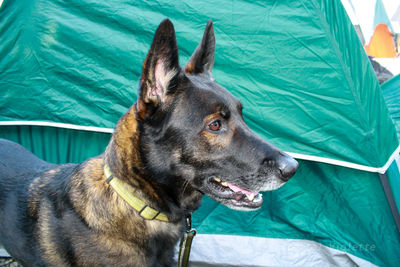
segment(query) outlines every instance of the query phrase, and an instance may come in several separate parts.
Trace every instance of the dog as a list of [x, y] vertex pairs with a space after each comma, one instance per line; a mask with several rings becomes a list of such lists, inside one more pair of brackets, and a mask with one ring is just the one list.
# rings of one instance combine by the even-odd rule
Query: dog
[[169, 266], [173, 265], [174, 247], [184, 232], [185, 214], [195, 211], [200, 205], [204, 194], [231, 208], [246, 211], [258, 209], [262, 204], [262, 195], [258, 192], [277, 189], [291, 178], [298, 167], [297, 161], [255, 134], [244, 122], [241, 103], [230, 93], [215, 81], [211, 74], [214, 61], [215, 37], [211, 20], [207, 23], [202, 40], [183, 69], [179, 65], [177, 43], [174, 28], [170, 20], [166, 19], [157, 27], [152, 44], [144, 61], [139, 86], [138, 99], [118, 121], [114, 132], [104, 153], [79, 164], [51, 164], [41, 160], [19, 145], [5, 140], [0, 140], [0, 241], [11, 256], [25, 266]]

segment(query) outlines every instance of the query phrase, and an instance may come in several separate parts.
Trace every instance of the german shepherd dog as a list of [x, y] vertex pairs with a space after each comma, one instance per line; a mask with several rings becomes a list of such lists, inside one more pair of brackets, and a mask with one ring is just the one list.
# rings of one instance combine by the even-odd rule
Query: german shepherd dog
[[[198, 208], [204, 194], [233, 209], [256, 210], [262, 205], [261, 191], [273, 190], [282, 186], [296, 171], [298, 164], [294, 159], [256, 135], [244, 122], [241, 103], [223, 87], [215, 82], [211, 75], [214, 60], [215, 40], [212, 21], [208, 22], [202, 40], [184, 68], [179, 66], [177, 42], [173, 25], [167, 18], [161, 23], [156, 31], [151, 47], [145, 59], [139, 85], [138, 99], [117, 123], [114, 133], [104, 153], [79, 164], [51, 164], [41, 160], [17, 144], [4, 140], [0, 140], [0, 242], [13, 257], [25, 266], [172, 266], [175, 245], [184, 232], [184, 214]], [[124, 193], [119, 192], [112, 181], [117, 181]], [[133, 198], [133, 204], [125, 196]]]

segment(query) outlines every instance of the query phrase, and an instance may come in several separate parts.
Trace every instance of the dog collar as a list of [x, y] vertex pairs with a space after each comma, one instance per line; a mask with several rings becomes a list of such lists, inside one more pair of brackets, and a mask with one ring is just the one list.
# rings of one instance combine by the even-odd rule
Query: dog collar
[[142, 200], [134, 195], [129, 191], [128, 191], [124, 182], [112, 174], [108, 165], [109, 164], [104, 164], [104, 171], [107, 178], [106, 182], [113, 188], [115, 192], [127, 202], [131, 207], [137, 211], [141, 217], [147, 220], [158, 220], [168, 222], [168, 218], [165, 214], [150, 207]]

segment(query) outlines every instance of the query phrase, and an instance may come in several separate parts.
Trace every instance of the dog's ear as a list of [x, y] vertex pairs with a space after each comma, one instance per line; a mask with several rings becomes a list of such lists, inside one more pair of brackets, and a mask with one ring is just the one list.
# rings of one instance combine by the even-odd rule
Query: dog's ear
[[138, 103], [138, 109], [143, 115], [143, 112], [148, 113], [147, 107], [150, 106], [152, 110], [158, 107], [161, 103], [165, 101], [169, 94], [173, 93], [176, 87], [177, 79], [180, 69], [178, 55], [178, 50], [174, 27], [172, 23], [169, 19], [166, 19], [160, 23], [155, 33], [152, 44], [143, 64], [142, 74], [140, 80], [140, 89]]
[[213, 24], [211, 20], [209, 20], [205, 29], [202, 40], [192, 55], [185, 67], [185, 74], [202, 74], [211, 75], [211, 71], [214, 64], [215, 39], [215, 37], [213, 28]]

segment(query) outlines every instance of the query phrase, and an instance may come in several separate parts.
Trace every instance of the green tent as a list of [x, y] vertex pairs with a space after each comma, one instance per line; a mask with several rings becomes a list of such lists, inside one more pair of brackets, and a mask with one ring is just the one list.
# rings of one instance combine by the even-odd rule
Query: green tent
[[[398, 138], [400, 138], [400, 74], [382, 84], [381, 86], [383, 93], [384, 99], [387, 105], [390, 115], [394, 122], [397, 133]], [[394, 196], [395, 203], [397, 204], [397, 208], [400, 208], [400, 177], [397, 170], [395, 168], [392, 173], [392, 169], [389, 169], [389, 182], [392, 193]], [[400, 166], [400, 161], [396, 163]]]
[[54, 162], [79, 162], [104, 150], [116, 121], [136, 99], [137, 87], [141, 66], [157, 26], [167, 16], [175, 25], [182, 65], [188, 59], [200, 40], [207, 20], [211, 18], [214, 22], [217, 45], [213, 77], [242, 101], [247, 124], [262, 137], [299, 159], [300, 167], [294, 178], [279, 190], [264, 193], [264, 204], [261, 210], [248, 213], [233, 211], [205, 197], [201, 208], [195, 213], [194, 224], [198, 232], [193, 245], [191, 259], [194, 265], [249, 266], [376, 266], [400, 266], [400, 235], [396, 225], [400, 199], [394, 188], [400, 177], [398, 168], [399, 142], [375, 74], [352, 26], [339, 0], [259, 1], [139, 1], [57, 0], [5, 0], [0, 9], [0, 137], [19, 142], [42, 158]]
[[390, 79], [381, 85], [382, 90], [385, 101], [388, 107], [389, 112], [394, 122], [397, 132], [398, 137], [400, 137], [400, 74]]

